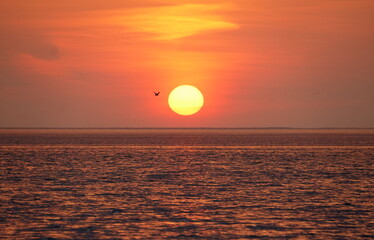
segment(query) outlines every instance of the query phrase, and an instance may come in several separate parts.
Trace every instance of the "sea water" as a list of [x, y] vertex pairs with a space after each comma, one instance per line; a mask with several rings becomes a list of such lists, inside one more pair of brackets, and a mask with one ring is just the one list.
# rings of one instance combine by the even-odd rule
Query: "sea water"
[[373, 167], [374, 155], [374, 130], [239, 129], [132, 129], [46, 130], [0, 130], [0, 238], [9, 239], [326, 239], [374, 239]]

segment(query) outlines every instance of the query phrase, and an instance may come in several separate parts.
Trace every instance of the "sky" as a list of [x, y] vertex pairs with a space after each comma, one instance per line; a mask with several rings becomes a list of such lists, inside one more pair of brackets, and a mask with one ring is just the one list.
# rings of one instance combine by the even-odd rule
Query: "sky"
[[[374, 1], [370, 0], [199, 0], [76, 0], [72, 1], [60, 0], [0, 0], [0, 127], [90, 128], [195, 127], [290, 127], [300, 128], [339, 127], [365, 128], [374, 126]], [[168, 106], [168, 95], [176, 87], [183, 84], [193, 85], [203, 93], [205, 102], [203, 108], [196, 114], [189, 116], [176, 115]], [[157, 98], [152, 91], [161, 91]]]

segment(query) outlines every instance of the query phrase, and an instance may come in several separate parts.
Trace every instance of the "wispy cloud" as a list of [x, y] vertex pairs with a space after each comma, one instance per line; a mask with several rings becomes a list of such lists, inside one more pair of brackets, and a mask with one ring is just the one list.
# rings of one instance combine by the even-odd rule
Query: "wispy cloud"
[[217, 10], [222, 10], [224, 6], [218, 5], [209, 5], [187, 4], [186, 5], [146, 8], [134, 9], [126, 12], [125, 16], [116, 17], [112, 20], [116, 21], [131, 31], [135, 32], [152, 34], [152, 39], [163, 40], [169, 40], [178, 39], [194, 35], [208, 31], [219, 30], [230, 30], [239, 28], [238, 24], [225, 20], [223, 17], [216, 13]]

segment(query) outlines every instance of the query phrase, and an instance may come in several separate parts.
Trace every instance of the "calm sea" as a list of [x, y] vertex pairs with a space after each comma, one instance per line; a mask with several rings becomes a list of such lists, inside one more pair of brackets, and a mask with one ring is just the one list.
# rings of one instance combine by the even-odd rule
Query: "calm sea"
[[374, 239], [374, 203], [373, 194], [374, 130], [310, 130], [176, 129], [132, 129], [128, 130], [0, 130], [0, 238], [11, 239], [220, 239]]

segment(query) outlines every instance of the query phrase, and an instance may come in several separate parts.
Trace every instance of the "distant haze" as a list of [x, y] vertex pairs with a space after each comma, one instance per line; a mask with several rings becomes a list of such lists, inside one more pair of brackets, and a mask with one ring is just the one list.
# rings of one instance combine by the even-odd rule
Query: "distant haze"
[[[224, 0], [220, 1], [196, 0], [139, 0], [135, 1], [111, 0], [106, 1], [92, 0], [67, 1], [63, 0], [17, 0], [7, 1], [1, 0], [0, 8], [0, 127], [223, 127], [374, 127], [374, 0], [315, 0], [311, 1], [289, 0]], [[185, 84], [196, 86], [204, 94], [205, 104], [201, 111], [191, 116], [179, 116], [170, 110], [167, 100], [168, 95], [176, 86]], [[160, 91], [160, 95], [155, 97], [152, 91]]]

